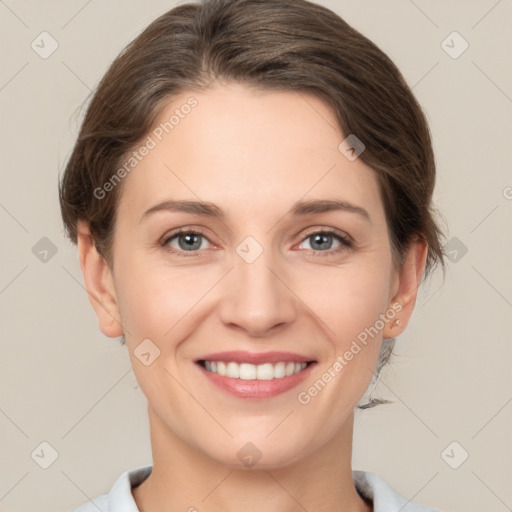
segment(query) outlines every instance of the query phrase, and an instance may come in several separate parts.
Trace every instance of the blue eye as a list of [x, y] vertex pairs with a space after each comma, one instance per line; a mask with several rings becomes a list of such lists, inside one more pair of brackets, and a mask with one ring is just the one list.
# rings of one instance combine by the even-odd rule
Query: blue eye
[[[326, 230], [324, 231], [318, 231], [310, 234], [303, 240], [311, 240], [310, 245], [311, 248], [314, 252], [314, 256], [323, 256], [333, 254], [351, 247], [353, 246], [350, 240], [334, 231], [330, 230]], [[338, 242], [338, 246], [332, 249], [332, 241], [334, 239]]]
[[[198, 255], [199, 250], [205, 250], [202, 242], [205, 240], [210, 243], [207, 237], [199, 231], [195, 231], [183, 229], [172, 234], [163, 241], [162, 244], [168, 252], [181, 256], [189, 257]], [[321, 230], [309, 234], [304, 238], [301, 244], [310, 239], [310, 248], [314, 256], [325, 256], [340, 252], [352, 247], [353, 244], [349, 238], [342, 235], [335, 231], [329, 230]], [[334, 248], [332, 248], [334, 238], [339, 244]], [[172, 245], [176, 241], [178, 246]]]
[[[170, 252], [179, 254], [185, 256], [190, 256], [187, 254], [182, 254], [187, 252], [192, 253], [197, 252], [197, 249], [201, 249], [202, 242], [201, 239], [208, 240], [202, 233], [193, 231], [187, 231], [183, 230], [176, 233], [172, 235], [164, 241], [163, 245], [171, 247]], [[178, 243], [178, 248], [172, 246], [170, 243], [176, 239]], [[191, 257], [194, 254], [190, 254]]]

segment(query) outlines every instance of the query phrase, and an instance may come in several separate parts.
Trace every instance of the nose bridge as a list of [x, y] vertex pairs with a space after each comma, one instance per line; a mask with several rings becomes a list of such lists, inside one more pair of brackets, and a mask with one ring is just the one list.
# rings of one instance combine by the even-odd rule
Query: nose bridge
[[265, 247], [254, 237], [248, 236], [237, 246], [233, 261], [233, 269], [230, 276], [229, 285], [231, 289], [226, 295], [223, 311], [222, 318], [225, 323], [236, 324], [253, 335], [260, 335], [277, 325], [289, 322], [294, 318], [294, 312], [293, 295], [281, 280], [285, 281], [284, 276], [280, 277], [280, 265], [270, 245]]

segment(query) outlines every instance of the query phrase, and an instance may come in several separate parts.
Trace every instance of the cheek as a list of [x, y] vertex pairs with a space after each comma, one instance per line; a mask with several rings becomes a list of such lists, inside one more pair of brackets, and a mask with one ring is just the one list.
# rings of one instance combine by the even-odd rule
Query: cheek
[[[352, 390], [354, 400], [348, 405], [355, 406], [370, 383], [378, 359], [382, 337], [382, 321], [379, 321], [380, 315], [387, 310], [391, 275], [386, 265], [375, 261], [371, 264], [367, 261], [365, 265], [342, 268], [337, 272], [331, 272], [329, 278], [322, 281], [323, 294], [310, 290], [316, 301], [311, 307], [329, 328], [323, 330], [330, 340], [330, 347], [326, 359], [325, 372], [335, 374], [334, 384], [320, 401], [331, 399], [339, 401], [341, 406], [346, 398], [346, 389]], [[342, 406], [339, 414], [343, 413]]]
[[218, 271], [211, 271], [205, 270], [199, 271], [159, 264], [155, 265], [148, 264], [149, 258], [125, 258], [118, 266], [117, 280], [119, 284], [118, 288], [118, 300], [121, 319], [130, 334], [138, 338], [147, 338], [154, 339], [157, 344], [167, 345], [189, 324], [196, 314], [200, 314], [206, 303], [205, 296], [218, 280], [221, 275]]
[[364, 329], [374, 325], [380, 314], [384, 312], [388, 304], [391, 277], [387, 266], [373, 262], [373, 264], [364, 264], [344, 267], [340, 267], [338, 271], [331, 269], [323, 278], [319, 276], [316, 280], [308, 280], [308, 284], [303, 296], [310, 298], [306, 301], [334, 333], [335, 338], [342, 342], [357, 335]]

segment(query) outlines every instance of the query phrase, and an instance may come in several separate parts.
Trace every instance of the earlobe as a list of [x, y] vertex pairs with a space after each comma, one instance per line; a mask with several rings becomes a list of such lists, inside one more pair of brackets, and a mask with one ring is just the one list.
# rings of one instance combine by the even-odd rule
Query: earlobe
[[395, 337], [402, 333], [406, 328], [415, 306], [419, 286], [420, 286], [425, 267], [428, 250], [428, 246], [426, 241], [422, 239], [417, 239], [411, 243], [400, 266], [398, 274], [398, 289], [390, 302], [391, 307], [395, 310], [396, 314], [395, 319], [387, 324], [382, 335], [386, 338], [390, 338]]
[[123, 335], [123, 330], [120, 319], [117, 297], [111, 270], [106, 261], [98, 252], [93, 240], [88, 224], [80, 220], [77, 227], [77, 240], [80, 263], [86, 289], [88, 293], [89, 299], [96, 313], [100, 330], [107, 336], [113, 338]]

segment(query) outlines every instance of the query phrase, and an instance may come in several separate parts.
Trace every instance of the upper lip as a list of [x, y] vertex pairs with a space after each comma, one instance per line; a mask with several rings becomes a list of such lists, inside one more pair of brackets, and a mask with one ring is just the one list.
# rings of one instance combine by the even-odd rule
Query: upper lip
[[247, 363], [255, 365], [270, 363], [274, 364], [280, 362], [311, 362], [315, 360], [310, 357], [290, 352], [275, 352], [277, 351], [256, 353], [245, 351], [227, 351], [208, 354], [197, 359], [196, 362], [203, 361], [219, 361], [226, 362]]

